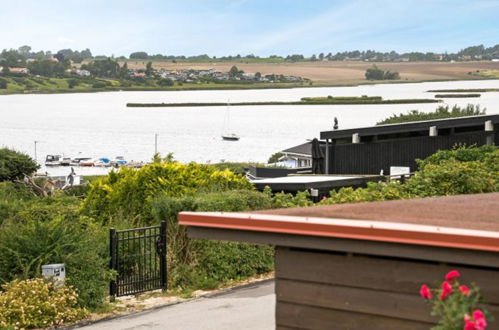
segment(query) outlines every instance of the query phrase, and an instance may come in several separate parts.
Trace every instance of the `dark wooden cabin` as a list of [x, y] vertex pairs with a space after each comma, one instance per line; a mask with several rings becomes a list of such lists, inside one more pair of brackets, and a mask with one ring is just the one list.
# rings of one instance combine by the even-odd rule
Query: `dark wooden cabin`
[[423, 159], [441, 149], [450, 149], [458, 144], [473, 145], [481, 146], [487, 144], [499, 145], [499, 115], [483, 115], [476, 116], [385, 125], [371, 127], [328, 131], [321, 132], [320, 139], [326, 141], [326, 168], [327, 174], [380, 174], [382, 169], [385, 175], [390, 174], [390, 166], [409, 167], [412, 172], [417, 168], [416, 159]]

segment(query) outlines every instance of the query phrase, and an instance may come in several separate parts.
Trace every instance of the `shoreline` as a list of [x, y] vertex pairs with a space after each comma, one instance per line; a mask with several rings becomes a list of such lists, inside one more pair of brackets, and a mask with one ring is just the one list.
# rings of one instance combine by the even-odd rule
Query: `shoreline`
[[10, 91], [0, 90], [0, 96], [7, 95], [23, 95], [56, 94], [71, 94], [88, 93], [111, 92], [124, 92], [143, 91], [156, 92], [179, 91], [215, 90], [247, 90], [270, 89], [284, 89], [307, 88], [349, 87], [356, 87], [368, 85], [393, 84], [402, 84], [436, 82], [472, 81], [499, 80], [498, 78], [488, 78], [478, 77], [475, 79], [441, 79], [419, 80], [373, 81], [362, 81], [355, 83], [341, 83], [337, 84], [331, 83], [295, 84], [294, 83], [286, 84], [285, 83], [269, 85], [269, 84], [262, 85], [256, 84], [240, 85], [238, 84], [217, 86], [215, 83], [213, 86], [197, 86], [196, 84], [170, 87], [164, 88], [145, 88], [135, 87], [127, 88], [117, 87], [93, 89], [57, 89]]

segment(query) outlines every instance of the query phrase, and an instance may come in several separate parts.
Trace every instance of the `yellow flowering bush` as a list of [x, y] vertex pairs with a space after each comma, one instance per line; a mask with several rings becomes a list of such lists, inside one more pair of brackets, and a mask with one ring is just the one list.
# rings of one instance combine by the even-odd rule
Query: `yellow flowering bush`
[[105, 222], [114, 217], [121, 219], [125, 218], [136, 219], [137, 225], [150, 224], [153, 220], [151, 209], [151, 202], [159, 195], [166, 195], [172, 197], [180, 197], [189, 196], [199, 193], [221, 192], [231, 190], [250, 190], [254, 189], [244, 176], [238, 175], [228, 170], [218, 170], [211, 166], [193, 163], [185, 164], [174, 162], [161, 162], [147, 165], [140, 169], [121, 168], [118, 172], [112, 172], [107, 176], [93, 182], [82, 206], [83, 213], [101, 220]]
[[55, 287], [53, 282], [42, 279], [29, 279], [27, 280], [15, 280], [2, 286], [4, 291], [0, 293], [0, 329], [10, 328], [17, 329], [44, 328], [59, 325], [76, 321], [86, 316], [88, 311], [78, 307], [77, 300], [77, 293], [72, 287], [68, 286]]

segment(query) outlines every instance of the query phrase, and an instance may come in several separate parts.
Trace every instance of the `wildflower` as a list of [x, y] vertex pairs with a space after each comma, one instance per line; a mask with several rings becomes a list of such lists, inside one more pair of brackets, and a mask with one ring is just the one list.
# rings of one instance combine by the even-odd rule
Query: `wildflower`
[[460, 273], [456, 270], [452, 270], [447, 273], [445, 279], [447, 280], [445, 281], [451, 282], [456, 278], [460, 277]]
[[432, 299], [432, 295], [431, 291], [427, 285], [425, 284], [423, 284], [420, 289], [420, 293], [421, 297], [428, 300]]
[[445, 300], [447, 297], [452, 291], [452, 287], [450, 283], [446, 281], [445, 280], [442, 284], [442, 291], [440, 296], [440, 300]]
[[468, 296], [470, 295], [470, 289], [465, 285], [461, 285], [459, 288], [459, 289], [463, 295]]

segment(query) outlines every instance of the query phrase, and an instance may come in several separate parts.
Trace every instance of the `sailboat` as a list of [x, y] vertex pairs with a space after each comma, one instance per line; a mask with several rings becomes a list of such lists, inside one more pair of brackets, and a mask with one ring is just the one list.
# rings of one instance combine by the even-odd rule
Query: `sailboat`
[[230, 115], [230, 102], [227, 103], [227, 108], [224, 120], [224, 129], [221, 136], [223, 140], [228, 141], [237, 141], [241, 138], [236, 134], [230, 131], [229, 129]]

